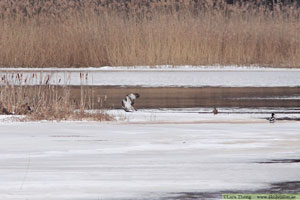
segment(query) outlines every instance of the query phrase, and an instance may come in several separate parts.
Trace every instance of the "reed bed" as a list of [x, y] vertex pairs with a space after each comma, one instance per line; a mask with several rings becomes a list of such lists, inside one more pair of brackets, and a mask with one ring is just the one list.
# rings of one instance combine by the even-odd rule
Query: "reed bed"
[[[23, 75], [23, 73], [11, 73], [7, 74], [2, 74], [0, 82], [0, 114], [11, 115], [23, 115], [27, 116], [23, 120], [28, 120], [32, 121], [37, 120], [79, 120], [102, 121], [109, 121], [115, 119], [107, 114], [103, 110], [99, 109], [92, 112], [89, 110], [93, 110], [97, 103], [93, 101], [94, 97], [93, 89], [88, 87], [81, 87], [81, 96], [79, 100], [72, 96], [70, 86], [66, 85], [62, 86], [54, 85], [49, 85], [51, 77], [49, 75], [38, 77], [37, 73], [32, 73], [32, 75]], [[83, 86], [85, 83], [84, 78], [80, 76], [82, 80]], [[39, 83], [39, 85], [31, 85], [34, 83]], [[86, 79], [89, 76], [85, 75]]]
[[263, 1], [252, 1], [229, 4], [225, 1], [205, 0], [201, 1], [187, 0], [154, 0], [150, 1], [138, 0], [122, 0], [118, 1], [98, 0], [85, 1], [71, 0], [44, 0], [40, 1], [20, 0], [0, 1], [0, 66], [5, 67], [77, 67], [98, 66], [181, 65], [252, 65], [282, 67], [300, 67], [300, 30], [299, 9], [296, 4], [268, 4]]

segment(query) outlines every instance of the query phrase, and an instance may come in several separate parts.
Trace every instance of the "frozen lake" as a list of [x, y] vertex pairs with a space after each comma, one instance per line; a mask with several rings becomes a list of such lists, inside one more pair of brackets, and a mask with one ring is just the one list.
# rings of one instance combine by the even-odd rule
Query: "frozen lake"
[[[273, 192], [272, 188], [275, 184], [278, 192], [300, 193], [300, 164], [299, 103], [300, 69], [248, 68], [183, 68], [173, 69], [167, 68], [153, 69], [149, 68], [139, 69], [118, 68], [54, 69], [0, 69], [1, 84], [30, 85], [48, 84], [69, 85], [96, 85], [103, 93], [96, 93], [111, 102], [106, 108], [114, 108], [120, 105], [120, 101], [128, 92], [137, 91], [142, 95], [135, 105], [139, 110], [134, 113], [126, 113], [121, 110], [115, 109], [106, 111], [117, 118], [116, 122], [14, 122], [7, 116], [0, 116], [0, 199], [11, 200], [27, 199], [34, 200], [96, 200], [103, 199], [150, 200], [189, 199], [193, 197], [200, 199], [207, 194], [214, 196], [223, 192]], [[163, 105], [182, 106], [193, 105], [194, 108], [169, 109]], [[180, 87], [187, 91], [174, 90], [170, 95], [170, 88], [156, 88], [158, 91], [150, 87]], [[277, 119], [276, 123], [270, 124], [267, 119], [275, 111]], [[255, 100], [258, 106], [254, 109], [233, 107], [244, 105], [255, 106]], [[211, 114], [213, 106], [217, 106], [220, 113], [216, 115]], [[219, 106], [227, 102], [236, 102], [229, 108]], [[269, 108], [264, 108], [260, 101], [265, 101]], [[148, 106], [157, 109], [139, 109]], [[140, 91], [138, 86], [149, 87]], [[109, 86], [122, 86], [114, 90]], [[254, 87], [247, 90], [242, 87]], [[177, 93], [183, 94], [179, 99]], [[269, 87], [262, 90], [258, 87]], [[80, 90], [79, 86], [72, 90]], [[290, 91], [284, 92], [288, 86]]]
[[119, 110], [109, 111], [119, 115], [121, 121], [104, 123], [88, 122], [9, 122], [2, 121], [0, 128], [0, 178], [0, 199], [12, 200], [25, 199], [35, 200], [44, 199], [70, 200], [123, 199], [145, 199], [158, 200], [174, 198], [187, 199], [184, 194], [207, 193], [218, 193], [222, 191], [257, 191], [263, 188], [265, 192], [270, 191], [271, 184], [278, 183], [300, 181], [300, 163], [292, 161], [299, 159], [300, 151], [300, 144], [299, 123], [295, 122], [279, 121], [271, 125], [265, 118], [270, 114], [238, 114], [234, 115], [226, 114], [212, 115], [193, 113], [185, 113], [181, 111], [163, 112], [158, 113], [154, 110], [141, 110], [136, 113], [122, 114]]
[[[241, 87], [296, 87], [300, 86], [300, 69], [272, 68], [254, 68], [248, 67], [244, 68], [234, 67], [199, 67], [157, 68], [138, 68], [106, 67], [104, 68], [59, 69], [52, 68], [40, 69], [0, 69], [0, 77], [5, 75], [10, 84], [24, 84], [25, 80], [27, 85], [45, 84], [66, 85], [85, 85], [108, 86], [131, 86], [154, 87]], [[22, 78], [15, 80], [18, 72], [22, 72]]]

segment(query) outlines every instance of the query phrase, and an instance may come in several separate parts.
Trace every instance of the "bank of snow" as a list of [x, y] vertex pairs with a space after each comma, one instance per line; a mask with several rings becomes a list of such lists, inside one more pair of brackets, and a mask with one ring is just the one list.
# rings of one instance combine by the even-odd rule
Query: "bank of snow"
[[123, 123], [153, 123], [151, 124], [160, 123], [268, 123], [268, 119], [271, 117], [271, 113], [275, 113], [277, 119], [278, 117], [278, 122], [287, 122], [279, 119], [296, 119], [300, 120], [299, 108], [231, 108], [218, 108], [219, 114], [213, 114], [212, 112], [213, 108], [176, 108], [174, 109], [141, 109], [136, 112], [126, 112], [122, 109], [108, 110], [107, 113], [115, 117], [118, 122]]
[[[228, 107], [224, 107], [218, 108], [218, 114], [212, 114], [213, 108], [200, 108], [173, 108], [151, 109], [140, 109], [135, 112], [126, 112], [122, 109], [118, 109], [104, 110], [103, 111], [114, 118], [114, 120], [101, 122], [102, 123], [118, 123], [122, 124], [131, 123], [157, 124], [188, 123], [194, 124], [201, 123], [201, 124], [206, 123], [268, 123], [268, 119], [271, 117], [271, 113], [275, 113], [276, 118], [278, 123], [285, 123], [289, 121], [300, 121], [300, 112], [299, 108], [248, 108]], [[0, 115], [0, 122], [14, 122], [21, 121], [26, 117], [19, 115]], [[88, 111], [92, 113], [95, 111], [93, 110]]]
[[238, 66], [234, 65], [226, 66], [217, 65], [207, 66], [195, 66], [187, 65], [183, 66], [161, 65], [155, 66], [110, 66], [94, 67], [72, 68], [73, 67], [63, 68], [50, 67], [46, 68], [0, 68], [0, 71], [11, 71], [13, 72], [28, 71], [32, 72], [37, 71], [46, 71], [44, 72], [50, 71], [73, 72], [79, 72], [102, 71], [122, 71], [126, 70], [131, 71], [190, 71], [208, 71], [206, 70], [215, 71], [220, 71], [218, 70], [227, 71], [288, 71], [286, 70], [295, 71], [300, 71], [300, 68], [296, 68], [274, 67], [264, 67], [255, 65], [249, 66]]

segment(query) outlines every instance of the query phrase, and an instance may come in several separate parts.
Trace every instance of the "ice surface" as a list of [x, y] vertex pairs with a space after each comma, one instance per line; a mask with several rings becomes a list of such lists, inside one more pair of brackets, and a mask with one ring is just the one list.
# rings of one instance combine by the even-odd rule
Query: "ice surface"
[[299, 118], [300, 120], [299, 108], [241, 108], [235, 107], [233, 108], [218, 108], [219, 114], [215, 115], [212, 112], [214, 108], [194, 108], [154, 109], [140, 109], [136, 112], [126, 112], [122, 109], [108, 110], [107, 113], [111, 115], [116, 117], [120, 122], [129, 123], [263, 123], [267, 122], [267, 119], [271, 117], [271, 113], [275, 113], [277, 119], [284, 118], [296, 119]]
[[[92, 68], [39, 68], [35, 69], [25, 68], [10, 69], [4, 68], [0, 69], [0, 76], [5, 75], [11, 84], [25, 84], [25, 78], [28, 85], [45, 84], [46, 80], [50, 77], [49, 84], [68, 85], [88, 85], [111, 86], [132, 86], [155, 87], [202, 87], [206, 86], [215, 87], [293, 87], [300, 86], [300, 69], [278, 68], [241, 67], [228, 66], [226, 67], [199, 67], [185, 66], [173, 68], [165, 66], [155, 68], [145, 67], [114, 67]], [[22, 77], [21, 81], [15, 81], [17, 72], [22, 72]], [[34, 73], [36, 78], [32, 78]]]
[[[123, 118], [122, 122], [39, 122], [0, 122], [0, 199], [10, 200], [27, 199], [33, 200], [48, 199], [88, 200], [103, 199], [161, 199], [166, 196], [171, 196], [179, 192], [208, 192], [228, 190], [254, 190], [260, 188], [266, 188], [273, 182], [299, 181], [300, 175], [300, 163], [277, 163], [265, 164], [259, 163], [275, 159], [299, 159], [300, 151], [299, 122], [279, 122], [271, 125], [267, 120], [259, 118], [269, 116], [265, 114], [259, 115], [241, 114], [206, 114], [190, 113], [179, 110], [168, 111], [143, 110], [133, 113], [125, 113], [120, 110], [112, 110], [111, 112]], [[171, 123], [158, 123], [162, 121]]]

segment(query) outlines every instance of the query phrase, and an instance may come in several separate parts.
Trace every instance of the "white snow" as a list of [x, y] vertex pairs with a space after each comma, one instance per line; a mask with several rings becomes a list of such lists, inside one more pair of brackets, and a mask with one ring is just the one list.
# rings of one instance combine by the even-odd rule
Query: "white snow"
[[108, 110], [107, 113], [115, 117], [121, 123], [150, 123], [154, 124], [171, 123], [266, 123], [267, 119], [271, 117], [271, 113], [275, 113], [277, 118], [300, 118], [299, 109], [297, 108], [281, 108], [283, 109], [275, 108], [218, 108], [219, 114], [215, 115], [212, 112], [214, 108], [186, 108], [178, 109], [180, 108], [174, 109], [140, 109], [136, 112], [126, 112], [122, 109]]
[[[68, 85], [88, 85], [111, 86], [132, 86], [155, 87], [203, 87], [205, 86], [216, 87], [295, 87], [300, 86], [300, 69], [280, 68], [243, 67], [229, 66], [222, 67], [218, 66], [205, 67], [183, 66], [179, 67], [159, 66], [155, 68], [147, 67], [113, 67], [91, 68], [4, 68], [0, 69], [0, 76], [6, 75], [10, 84], [24, 84], [26, 77], [27, 79], [26, 84], [32, 85], [41, 84], [45, 84], [49, 75], [50, 78], [49, 84]], [[16, 73], [22, 72], [22, 79], [16, 81]], [[37, 78], [32, 78], [35, 73]]]
[[48, 68], [11, 68], [0, 68], [0, 71], [10, 71], [15, 72], [24, 71], [28, 71], [32, 72], [37, 71], [46, 71], [44, 72], [51, 71], [72, 72], [76, 71], [78, 72], [101, 71], [125, 71], [123, 70], [132, 71], [185, 71], [189, 70], [194, 71], [220, 71], [218, 70], [227, 71], [285, 71], [289, 70], [294, 71], [300, 71], [300, 68], [268, 67], [264, 67], [255, 65], [249, 66], [238, 66], [234, 65], [228, 66], [215, 65], [209, 66], [195, 66], [187, 65], [183, 66], [161, 65], [155, 66], [112, 66], [94, 67], [72, 68], [71, 67], [65, 68], [48, 67]]
[[180, 110], [142, 110], [132, 113], [126, 113], [119, 110], [109, 111], [124, 119], [120, 122], [43, 122], [0, 122], [0, 199], [12, 200], [25, 199], [35, 200], [42, 199], [52, 200], [77, 199], [87, 200], [98, 199], [160, 199], [167, 196], [173, 196], [180, 192], [210, 192], [228, 190], [254, 190], [260, 188], [266, 188], [273, 182], [299, 181], [300, 173], [300, 163], [262, 164], [258, 163], [275, 159], [299, 159], [300, 151], [299, 147], [300, 143], [299, 122], [278, 122], [271, 124], [265, 119], [259, 118], [270, 116], [266, 114], [206, 114], [190, 113]]
[[261, 97], [244, 97], [234, 98], [230, 98], [228, 99], [241, 100], [248, 100], [252, 99], [257, 100], [300, 100], [300, 96], [298, 95], [294, 95], [296, 96], [277, 96]]

